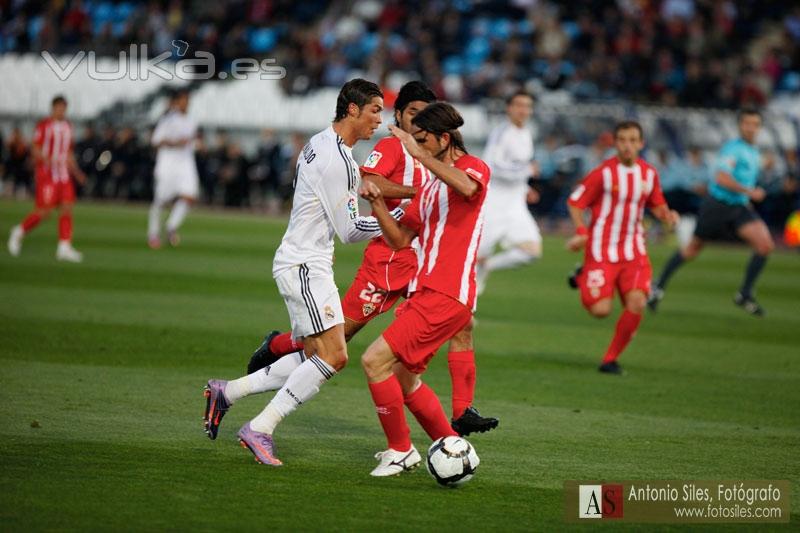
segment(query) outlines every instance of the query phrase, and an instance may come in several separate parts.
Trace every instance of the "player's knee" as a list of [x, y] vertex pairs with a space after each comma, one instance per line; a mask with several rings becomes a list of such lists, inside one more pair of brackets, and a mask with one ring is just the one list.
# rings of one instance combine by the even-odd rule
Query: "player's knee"
[[691, 260], [695, 258], [699, 254], [703, 247], [703, 243], [692, 241], [681, 251], [681, 255], [684, 260]]
[[472, 349], [473, 337], [472, 333], [473, 329], [472, 320], [468, 325], [456, 334], [453, 337], [450, 342], [450, 351], [464, 351]]
[[411, 373], [395, 364], [394, 373], [397, 377], [401, 387], [404, 396], [407, 396], [417, 390], [421, 382], [419, 375]]
[[595, 304], [588, 308], [589, 313], [596, 318], [605, 318], [611, 314], [612, 306], [610, 302], [601, 301]]
[[339, 349], [328, 352], [324, 358], [326, 362], [332, 366], [337, 372], [343, 369], [346, 365], [348, 361], [348, 355], [346, 349]]
[[625, 306], [626, 310], [632, 313], [637, 314], [643, 314], [646, 304], [646, 298], [634, 298], [627, 301]]
[[380, 372], [380, 367], [378, 354], [374, 351], [368, 348], [361, 359], [361, 365], [368, 378], [372, 379], [377, 377]]
[[530, 242], [526, 242], [519, 245], [518, 248], [528, 256], [527, 262], [531, 262], [540, 258], [542, 254], [541, 242], [531, 241]]
[[774, 242], [770, 236], [768, 236], [758, 243], [755, 247], [755, 252], [759, 255], [765, 256], [770, 254], [774, 250], [775, 246]]

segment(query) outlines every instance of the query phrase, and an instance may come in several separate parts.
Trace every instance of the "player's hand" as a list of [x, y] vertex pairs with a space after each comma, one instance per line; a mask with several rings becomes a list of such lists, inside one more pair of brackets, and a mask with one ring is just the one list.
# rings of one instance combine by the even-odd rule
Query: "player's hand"
[[83, 186], [86, 185], [86, 184], [88, 180], [87, 176], [84, 172], [79, 170], [75, 174], [75, 178], [79, 185]]
[[748, 192], [748, 195], [751, 200], [755, 202], [760, 202], [764, 200], [766, 196], [766, 191], [761, 187], [755, 187]]
[[535, 204], [539, 203], [540, 199], [540, 193], [535, 189], [529, 186], [526, 196], [526, 204]]
[[415, 159], [420, 159], [428, 154], [416, 141], [412, 135], [398, 127], [394, 125], [388, 125], [391, 134], [400, 140], [410, 155]]
[[362, 182], [358, 192], [360, 196], [371, 203], [372, 203], [378, 200], [382, 197], [382, 193], [380, 189], [376, 184], [368, 180]]
[[677, 226], [680, 221], [680, 215], [677, 211], [673, 210], [668, 210], [665, 222], [670, 230]]
[[568, 240], [566, 245], [568, 250], [575, 252], [582, 250], [585, 246], [588, 240], [588, 235], [578, 235], [576, 234]]

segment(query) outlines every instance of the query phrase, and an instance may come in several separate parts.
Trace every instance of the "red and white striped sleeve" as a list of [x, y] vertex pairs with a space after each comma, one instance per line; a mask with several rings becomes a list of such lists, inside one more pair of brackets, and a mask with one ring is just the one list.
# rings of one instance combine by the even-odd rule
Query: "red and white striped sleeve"
[[602, 178], [599, 166], [589, 173], [578, 185], [571, 194], [568, 200], [568, 204], [583, 209], [590, 207], [599, 198], [603, 188]]
[[47, 120], [41, 120], [36, 126], [34, 133], [33, 140], [33, 144], [40, 147], [43, 145], [44, 140], [45, 136], [45, 132], [47, 125]]
[[650, 192], [647, 198], [646, 205], [649, 208], [653, 208], [667, 203], [662, 190], [658, 173], [654, 168], [652, 168], [653, 176], [653, 182], [650, 188]]

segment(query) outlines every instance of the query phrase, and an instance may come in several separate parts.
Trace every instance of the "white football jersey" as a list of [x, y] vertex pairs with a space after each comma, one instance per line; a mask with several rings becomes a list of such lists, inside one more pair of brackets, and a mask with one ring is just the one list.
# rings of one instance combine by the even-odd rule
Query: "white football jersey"
[[196, 122], [186, 114], [173, 110], [167, 113], [159, 120], [152, 136], [151, 142], [154, 146], [163, 141], [176, 141], [188, 138], [192, 141], [180, 147], [171, 147], [163, 146], [158, 149], [156, 159], [155, 170], [156, 174], [166, 174], [178, 172], [196, 171], [195, 150], [195, 141], [198, 127]]
[[[292, 210], [288, 227], [273, 261], [273, 277], [277, 276], [286, 269], [302, 264], [312, 264], [332, 272], [335, 234], [344, 243], [364, 241], [380, 235], [380, 228], [376, 218], [359, 216], [358, 189], [361, 179], [358, 165], [353, 158], [352, 151], [331, 126], [313, 136], [302, 150], [297, 161]], [[398, 220], [402, 215], [403, 211], [398, 208], [391, 213]]]
[[531, 175], [531, 162], [533, 161], [534, 151], [532, 135], [530, 130], [527, 126], [519, 127], [506, 120], [491, 131], [488, 138], [483, 159], [491, 169], [492, 180], [490, 191], [494, 190], [498, 193], [502, 191], [523, 196], [527, 188], [527, 182]]

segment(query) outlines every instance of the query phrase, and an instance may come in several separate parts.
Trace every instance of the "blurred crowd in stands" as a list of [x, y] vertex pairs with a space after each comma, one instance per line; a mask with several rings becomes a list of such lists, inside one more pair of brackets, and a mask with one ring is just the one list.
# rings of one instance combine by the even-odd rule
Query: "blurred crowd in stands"
[[[308, 136], [298, 133], [282, 136], [264, 129], [255, 150], [245, 151], [235, 136], [222, 131], [211, 134], [201, 133], [196, 154], [201, 184], [202, 204], [218, 206], [251, 208], [276, 213], [285, 210], [291, 197], [295, 161]], [[77, 161], [90, 179], [79, 195], [85, 198], [149, 201], [152, 197], [154, 153], [146, 137], [141, 137], [131, 128], [97, 127], [90, 125], [78, 132], [75, 153]], [[530, 208], [545, 228], [555, 227], [567, 217], [566, 199], [576, 182], [613, 152], [613, 139], [610, 132], [604, 132], [587, 146], [557, 132], [541, 134], [536, 147], [537, 174], [531, 178], [530, 183], [535, 192], [529, 194]], [[683, 214], [695, 214], [712, 178], [716, 154], [691, 147], [684, 153], [659, 149], [648, 149], [643, 156], [657, 167], [669, 204]], [[764, 167], [759, 182], [768, 192], [767, 200], [756, 206], [769, 226], [779, 231], [791, 211], [800, 208], [800, 162], [796, 148], [781, 152], [763, 151]], [[5, 195], [29, 196], [32, 189], [32, 165], [29, 141], [16, 128], [0, 145], [0, 190]], [[473, 151], [480, 156], [483, 148], [475, 147]]]
[[774, 93], [800, 91], [800, 3], [788, 0], [585, 0], [569, 2], [542, 0], [363, 0], [327, 2], [323, 0], [233, 0], [89, 1], [73, 0], [27, 1], [0, 0], [0, 52], [20, 52], [92, 50], [113, 56], [133, 43], [147, 43], [153, 56], [166, 51], [179, 52], [171, 44], [175, 38], [189, 43], [189, 55], [201, 49], [215, 54], [217, 69], [226, 69], [235, 57], [275, 58], [289, 73], [283, 82], [288, 93], [303, 93], [321, 86], [338, 87], [357, 70], [371, 79], [385, 79], [394, 72], [431, 81], [440, 96], [456, 102], [473, 102], [485, 97], [502, 97], [513, 87], [524, 85], [530, 90], [565, 90], [579, 100], [627, 99], [665, 104], [732, 108], [747, 104], [763, 105]]
[[[207, 143], [205, 135], [201, 134], [196, 144], [196, 155], [203, 204], [229, 207], [249, 207], [277, 212], [281, 211], [291, 196], [294, 162], [307, 139], [304, 135], [294, 134], [280, 140], [270, 129], [262, 133], [257, 151], [249, 156], [245, 154], [239, 142], [224, 132], [219, 132]], [[130, 201], [148, 201], [152, 199], [155, 152], [149, 145], [148, 139], [141, 138], [133, 128], [96, 127], [88, 124], [82, 131], [78, 131], [75, 146], [75, 159], [89, 178], [87, 185], [78, 191], [81, 198], [112, 199]], [[19, 128], [15, 128], [2, 145], [0, 172], [1, 189], [5, 195], [23, 196], [31, 194], [33, 170], [29, 139], [25, 139]]]

